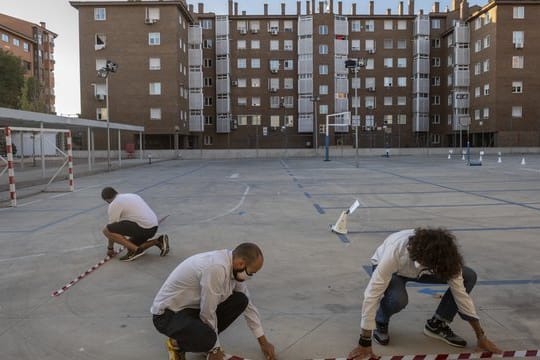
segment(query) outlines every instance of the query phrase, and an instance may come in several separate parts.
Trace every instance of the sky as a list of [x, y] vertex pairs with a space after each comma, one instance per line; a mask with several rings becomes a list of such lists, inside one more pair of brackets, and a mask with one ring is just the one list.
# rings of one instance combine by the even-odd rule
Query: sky
[[[42, 21], [46, 23], [49, 30], [55, 32], [58, 36], [55, 41], [55, 78], [56, 110], [58, 115], [74, 115], [80, 113], [80, 91], [78, 29], [78, 11], [70, 5], [68, 0], [0, 0], [0, 13], [15, 17], [38, 24]], [[240, 11], [246, 10], [248, 14], [262, 14], [264, 2], [269, 3], [269, 14], [276, 14], [280, 12], [280, 0], [236, 0]], [[188, 0], [189, 4], [193, 3], [197, 10], [197, 3], [201, 2], [205, 3], [205, 11], [213, 11], [217, 14], [227, 14], [227, 0]], [[397, 13], [398, 0], [375, 0], [375, 14], [384, 14], [387, 8], [391, 8], [393, 13]], [[428, 12], [432, 7], [433, 0], [415, 0], [415, 10], [423, 9]], [[357, 5], [358, 13], [367, 14], [369, 0], [358, 0]], [[285, 0], [287, 13], [296, 13], [296, 0]], [[352, 0], [343, 0], [343, 9], [346, 14], [350, 11]], [[441, 11], [450, 4], [450, 0], [440, 0]], [[306, 0], [302, 0], [302, 9], [304, 9]], [[406, 13], [408, 0], [404, 0]], [[335, 8], [337, 10], [337, 0], [334, 0]], [[486, 1], [481, 1], [481, 6]]]

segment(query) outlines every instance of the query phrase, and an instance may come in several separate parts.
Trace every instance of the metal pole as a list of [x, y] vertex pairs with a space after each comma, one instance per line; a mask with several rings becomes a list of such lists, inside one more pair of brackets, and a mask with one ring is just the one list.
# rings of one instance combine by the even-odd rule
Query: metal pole
[[106, 83], [106, 91], [107, 93], [106, 97], [107, 119], [107, 168], [109, 172], [111, 169], [110, 146], [110, 118], [109, 97], [109, 74], [108, 71], [105, 79]]
[[21, 161], [20, 164], [21, 169], [24, 168], [24, 133], [22, 130], [20, 133], [20, 142], [21, 140], [20, 147], [20, 157]]
[[329, 144], [330, 140], [329, 135], [329, 126], [328, 124], [329, 118], [327, 114], [326, 118], [325, 137], [325, 157], [324, 161], [330, 161], [329, 158]]
[[121, 167], [122, 160], [121, 143], [121, 131], [122, 130], [118, 129], [118, 155], [119, 167]]
[[88, 170], [91, 171], [92, 169], [92, 158], [91, 139], [91, 130], [89, 126], [87, 129], [87, 143], [88, 161]]
[[[355, 103], [355, 156], [355, 160], [356, 168], [359, 168], [358, 149], [358, 127], [359, 123], [358, 114], [358, 103]], [[356, 81], [355, 92], [355, 102], [358, 101], [357, 90], [358, 92], [358, 71], [359, 65], [357, 60], [355, 68], [355, 77]]]
[[43, 139], [44, 135], [43, 128], [43, 123], [41, 123], [40, 126], [41, 127], [40, 134], [40, 145], [41, 157], [42, 173], [42, 177], [45, 177], [45, 166], [44, 147]]

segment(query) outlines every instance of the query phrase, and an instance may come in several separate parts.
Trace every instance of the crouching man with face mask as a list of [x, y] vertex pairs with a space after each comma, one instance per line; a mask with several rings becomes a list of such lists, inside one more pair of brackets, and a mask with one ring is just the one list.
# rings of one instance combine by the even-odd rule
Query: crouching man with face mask
[[249, 327], [258, 340], [266, 359], [271, 360], [275, 359], [274, 347], [265, 337], [258, 311], [251, 301], [245, 281], [249, 279], [262, 268], [264, 259], [260, 247], [251, 243], [242, 243], [233, 250], [218, 250], [194, 255], [181, 262], [167, 279], [155, 297], [151, 310], [154, 325], [159, 332], [169, 337], [166, 344], [170, 360], [184, 360], [186, 352], [208, 353], [207, 360], [224, 360], [224, 353], [220, 345], [218, 334], [227, 328], [239, 316], [243, 313]]

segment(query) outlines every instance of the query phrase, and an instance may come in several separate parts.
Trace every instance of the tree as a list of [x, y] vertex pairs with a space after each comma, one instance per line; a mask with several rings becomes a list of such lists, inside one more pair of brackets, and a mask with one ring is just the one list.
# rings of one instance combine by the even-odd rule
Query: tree
[[20, 100], [22, 89], [24, 85], [24, 75], [25, 71], [19, 58], [7, 52], [0, 49], [0, 107], [17, 108], [19, 107]]
[[22, 110], [37, 112], [47, 112], [47, 107], [44, 99], [43, 92], [43, 88], [37, 79], [33, 77], [27, 78], [21, 91], [20, 108]]

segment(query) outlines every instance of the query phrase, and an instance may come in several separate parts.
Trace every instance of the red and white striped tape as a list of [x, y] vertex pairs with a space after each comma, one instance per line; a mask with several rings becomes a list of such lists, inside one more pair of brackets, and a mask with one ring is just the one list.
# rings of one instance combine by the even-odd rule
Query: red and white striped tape
[[16, 207], [16, 196], [15, 181], [13, 161], [13, 154], [11, 130], [8, 126], [5, 130], [6, 143], [7, 163], [9, 183], [9, 189], [11, 205], [12, 207]]
[[54, 292], [50, 295], [55, 297], [61, 295], [71, 287], [88, 275], [103, 265], [108, 261], [113, 258], [120, 253], [123, 249], [123, 247], [121, 247], [117, 250], [116, 250], [112, 256], [108, 256], [82, 273], [78, 276], [62, 287], [54, 291]]
[[[526, 358], [530, 357], [532, 358], [540, 356], [540, 350], [517, 350], [515, 351], [505, 351], [501, 354], [494, 354], [490, 352], [465, 353], [447, 354], [429, 354], [407, 355], [381, 356], [378, 360], [453, 360], [476, 359], [506, 358]], [[335, 358], [313, 359], [314, 360], [349, 360], [344, 357], [342, 358]], [[237, 360], [241, 358], [236, 358]]]

